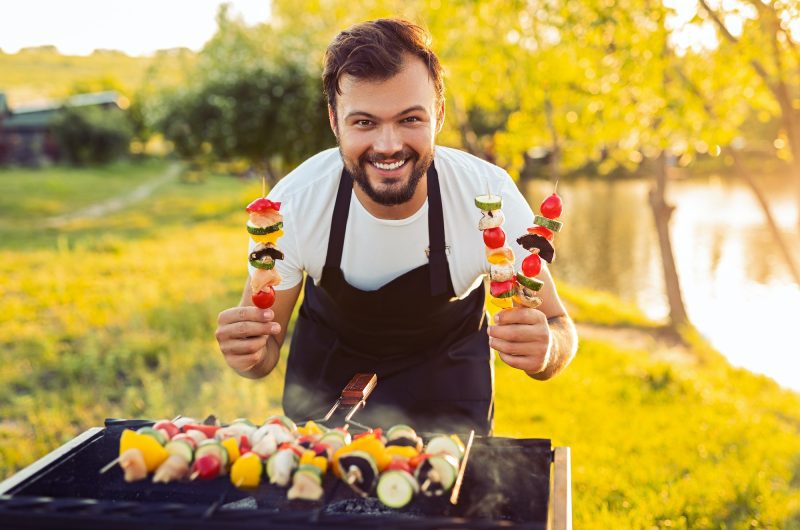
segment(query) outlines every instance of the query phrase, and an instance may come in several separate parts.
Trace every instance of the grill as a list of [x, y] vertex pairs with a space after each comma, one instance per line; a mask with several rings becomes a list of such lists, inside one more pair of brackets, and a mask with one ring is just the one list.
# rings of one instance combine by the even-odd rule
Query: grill
[[146, 481], [126, 483], [118, 465], [103, 475], [98, 471], [118, 455], [120, 437], [123, 431], [151, 425], [153, 421], [108, 419], [103, 426], [88, 430], [0, 484], [0, 519], [3, 528], [168, 529], [315, 529], [319, 528], [476, 529], [520, 528], [561, 530], [571, 528], [569, 448], [551, 446], [550, 440], [475, 436], [469, 455], [456, 505], [448, 497], [418, 497], [402, 510], [387, 509], [375, 498], [361, 498], [342, 481], [328, 474], [323, 481], [324, 495], [320, 501], [287, 500], [286, 489], [266, 484], [251, 493], [232, 487], [227, 476], [208, 481], [179, 482], [156, 484]]

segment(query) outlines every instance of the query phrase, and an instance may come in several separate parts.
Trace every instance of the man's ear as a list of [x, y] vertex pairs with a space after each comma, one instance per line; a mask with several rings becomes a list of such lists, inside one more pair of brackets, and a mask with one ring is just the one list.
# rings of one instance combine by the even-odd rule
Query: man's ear
[[335, 111], [329, 103], [328, 105], [329, 123], [334, 136], [338, 137], [337, 123], [336, 118]]
[[445, 102], [446, 101], [442, 100], [437, 111], [437, 123], [436, 132], [437, 134], [442, 130], [445, 118]]

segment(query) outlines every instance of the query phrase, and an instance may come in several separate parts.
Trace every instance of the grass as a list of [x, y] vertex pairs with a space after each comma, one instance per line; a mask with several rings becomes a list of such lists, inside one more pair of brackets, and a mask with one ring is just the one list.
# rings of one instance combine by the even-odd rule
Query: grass
[[[37, 230], [40, 190], [49, 189], [50, 215], [71, 211], [95, 200], [102, 200], [147, 181], [164, 166], [119, 165], [109, 171], [52, 169], [39, 173], [0, 171], [0, 193], [7, 206], [0, 213], [0, 350], [0, 478], [10, 474], [107, 417], [170, 417], [176, 415], [261, 418], [280, 410], [283, 364], [266, 380], [252, 381], [238, 377], [224, 364], [213, 337], [218, 311], [237, 303], [244, 280], [246, 243], [242, 206], [261, 191], [259, 184], [214, 175], [201, 184], [168, 183], [143, 202], [100, 219], [81, 220], [52, 231]], [[624, 339], [632, 330], [649, 338], [659, 326], [605, 294], [569, 286], [559, 286], [577, 321], [613, 330], [610, 335], [582, 337], [579, 354], [570, 368], [551, 382], [539, 383], [497, 361], [496, 433], [500, 435], [549, 438], [572, 449], [575, 528], [800, 528], [800, 395], [780, 389], [772, 381], [729, 366], [694, 330], [683, 330], [688, 354], [670, 363], [656, 352], [666, 344], [641, 349]]]

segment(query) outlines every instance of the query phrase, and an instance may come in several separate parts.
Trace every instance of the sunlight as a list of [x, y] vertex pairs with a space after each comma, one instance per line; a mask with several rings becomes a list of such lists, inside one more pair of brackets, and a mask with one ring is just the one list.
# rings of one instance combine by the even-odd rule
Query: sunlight
[[220, 4], [225, 3], [231, 4], [231, 14], [241, 17], [249, 25], [269, 20], [271, 3], [267, 0], [174, 0], [167, 2], [156, 0], [142, 0], [123, 8], [110, 9], [108, 2], [101, 0], [73, 0], [66, 2], [55, 0], [30, 0], [15, 3], [10, 17], [8, 12], [0, 18], [0, 50], [5, 53], [15, 53], [26, 47], [53, 45], [64, 55], [88, 55], [97, 49], [116, 49], [131, 55], [148, 55], [160, 49], [185, 47], [198, 51], [216, 30], [215, 16]]

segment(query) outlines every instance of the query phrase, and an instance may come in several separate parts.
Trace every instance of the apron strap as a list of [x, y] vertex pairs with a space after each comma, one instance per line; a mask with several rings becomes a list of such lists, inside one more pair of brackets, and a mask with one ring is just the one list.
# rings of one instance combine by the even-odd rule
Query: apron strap
[[[433, 163], [428, 167], [427, 176], [429, 251], [429, 260], [431, 295], [436, 296], [447, 293], [449, 282], [449, 274], [446, 254], [444, 224], [441, 196], [437, 172]], [[344, 246], [345, 236], [353, 185], [353, 178], [345, 167], [342, 171], [333, 212], [325, 264], [325, 269], [340, 269]]]
[[444, 225], [442, 203], [437, 170], [432, 162], [427, 173], [428, 200], [429, 206], [428, 214], [430, 282], [432, 296], [438, 296], [446, 293], [449, 282], [449, 274], [446, 253]]
[[343, 252], [345, 235], [348, 216], [353, 186], [353, 178], [345, 167], [342, 172], [333, 212], [331, 228], [329, 235], [328, 247], [325, 264], [325, 269], [339, 269]]

